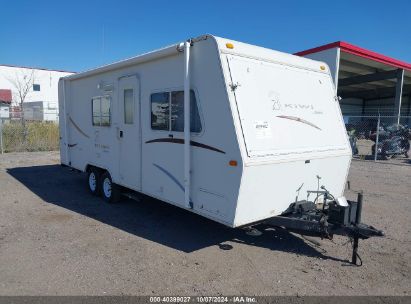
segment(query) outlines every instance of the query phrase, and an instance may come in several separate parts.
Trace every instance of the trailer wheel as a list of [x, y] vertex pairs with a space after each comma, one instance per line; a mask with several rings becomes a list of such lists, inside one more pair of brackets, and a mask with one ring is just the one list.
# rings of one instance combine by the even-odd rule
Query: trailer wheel
[[100, 195], [101, 191], [100, 183], [99, 178], [100, 180], [100, 173], [97, 169], [93, 168], [92, 167], [89, 171], [88, 169], [88, 184], [89, 190], [92, 194], [97, 196]]
[[101, 180], [101, 192], [103, 197], [105, 201], [109, 203], [113, 203], [118, 202], [121, 196], [120, 187], [112, 182], [111, 175], [107, 172], [106, 172], [102, 175]]

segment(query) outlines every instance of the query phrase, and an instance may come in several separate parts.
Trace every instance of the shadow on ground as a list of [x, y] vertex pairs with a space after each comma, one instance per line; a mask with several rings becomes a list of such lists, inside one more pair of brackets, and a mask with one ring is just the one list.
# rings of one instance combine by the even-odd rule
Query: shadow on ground
[[223, 250], [230, 250], [232, 246], [224, 243], [230, 241], [234, 244], [240, 243], [267, 248], [274, 251], [280, 251], [326, 259], [332, 259], [343, 262], [348, 262], [327, 256], [308, 244], [302, 239], [282, 229], [269, 229], [264, 231], [263, 235], [257, 237], [247, 236], [243, 230], [229, 228], [195, 214], [151, 198], [146, 197], [140, 202], [126, 199], [116, 204], [106, 204], [102, 199], [92, 196], [86, 188], [86, 176], [57, 165], [11, 168], [6, 171], [47, 203], [56, 205], [89, 217], [132, 234], [187, 253], [211, 246], [218, 246]]

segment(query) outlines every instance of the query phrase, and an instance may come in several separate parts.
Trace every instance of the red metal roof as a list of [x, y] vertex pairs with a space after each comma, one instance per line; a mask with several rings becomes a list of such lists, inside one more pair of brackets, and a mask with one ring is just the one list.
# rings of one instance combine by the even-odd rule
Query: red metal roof
[[294, 54], [296, 55], [303, 56], [309, 54], [316, 53], [325, 50], [333, 48], [340, 48], [344, 52], [352, 54], [360, 57], [365, 58], [382, 63], [399, 68], [411, 71], [411, 63], [404, 62], [381, 54], [359, 47], [346, 42], [341, 41], [337, 41], [332, 43], [302, 51]]
[[7, 89], [0, 89], [0, 102], [9, 103], [11, 103], [12, 99], [12, 94], [11, 90]]

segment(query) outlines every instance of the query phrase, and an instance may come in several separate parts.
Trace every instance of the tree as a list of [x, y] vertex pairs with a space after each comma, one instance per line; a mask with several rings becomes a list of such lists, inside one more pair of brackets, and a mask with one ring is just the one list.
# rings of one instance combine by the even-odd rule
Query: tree
[[7, 78], [10, 83], [12, 84], [13, 88], [12, 92], [13, 96], [13, 100], [12, 102], [17, 104], [20, 109], [21, 117], [21, 121], [23, 132], [23, 143], [26, 143], [27, 134], [26, 125], [24, 114], [24, 109], [23, 105], [26, 99], [29, 95], [32, 90], [35, 79], [35, 70], [30, 70], [26, 72], [22, 69], [15, 73], [14, 77]]
[[29, 95], [32, 90], [35, 79], [35, 71], [31, 70], [25, 73], [22, 69], [15, 73], [14, 77], [8, 78], [8, 81], [12, 84], [13, 88], [13, 102], [17, 104], [20, 109], [21, 113], [21, 122], [24, 129], [25, 129], [24, 109], [23, 105], [26, 99]]

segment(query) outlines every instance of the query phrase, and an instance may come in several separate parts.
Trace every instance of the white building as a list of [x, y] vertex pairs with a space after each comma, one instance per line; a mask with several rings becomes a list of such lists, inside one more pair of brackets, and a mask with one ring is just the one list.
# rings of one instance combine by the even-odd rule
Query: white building
[[24, 100], [23, 106], [25, 119], [29, 120], [58, 121], [58, 82], [61, 77], [73, 74], [73, 72], [62, 71], [39, 68], [22, 67], [6, 65], [0, 65], [0, 111], [3, 119], [8, 117], [3, 117], [9, 115], [10, 119], [21, 117], [21, 111], [19, 105], [19, 93], [22, 89], [22, 87], [27, 86], [28, 92]]

